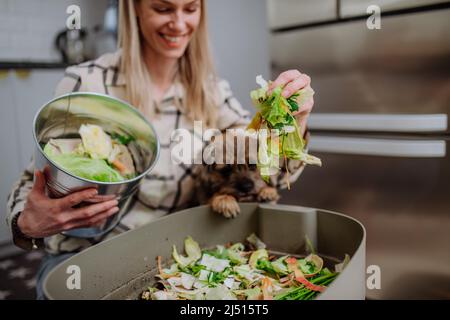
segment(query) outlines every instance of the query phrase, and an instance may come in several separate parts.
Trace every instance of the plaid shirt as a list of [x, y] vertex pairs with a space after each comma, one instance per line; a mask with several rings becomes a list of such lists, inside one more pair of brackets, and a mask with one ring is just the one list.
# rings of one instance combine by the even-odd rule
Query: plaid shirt
[[[177, 107], [176, 99], [183, 99], [183, 88], [177, 82], [168, 91], [156, 111], [155, 118], [151, 120], [160, 140], [160, 156], [154, 168], [142, 181], [131, 208], [117, 227], [101, 239], [84, 239], [74, 238], [59, 234], [46, 238], [45, 242], [47, 251], [54, 254], [80, 251], [107, 238], [150, 222], [155, 219], [172, 212], [188, 207], [193, 195], [193, 179], [190, 166], [174, 164], [171, 160], [171, 135], [174, 130], [180, 128], [188, 129], [193, 133], [193, 124], [184, 113], [183, 108]], [[93, 92], [107, 94], [125, 100], [125, 82], [123, 74], [119, 72], [120, 50], [115, 53], [106, 54], [93, 61], [87, 62], [67, 68], [64, 76], [56, 88], [56, 96], [72, 92]], [[244, 109], [233, 95], [228, 82], [224, 80], [217, 82], [219, 95], [217, 103], [218, 113], [218, 120], [217, 129], [224, 130], [231, 128], [244, 128], [250, 120], [250, 113]], [[7, 221], [9, 226], [13, 217], [24, 209], [27, 196], [33, 186], [33, 174], [34, 168], [33, 161], [24, 172], [14, 186], [8, 198], [7, 207]], [[286, 178], [292, 183], [297, 179], [305, 166], [299, 161], [292, 160], [288, 162], [290, 175], [286, 175], [285, 170], [281, 170], [279, 175], [271, 177], [271, 184], [281, 189], [287, 186]], [[203, 146], [202, 140], [194, 145]], [[197, 136], [193, 135], [194, 139], [202, 139]]]

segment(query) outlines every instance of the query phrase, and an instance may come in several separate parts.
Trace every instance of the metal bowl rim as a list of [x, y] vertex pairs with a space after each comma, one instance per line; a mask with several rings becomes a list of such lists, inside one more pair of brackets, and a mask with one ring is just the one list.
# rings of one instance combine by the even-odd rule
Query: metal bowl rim
[[[104, 94], [91, 92], [82, 92], [73, 92], [61, 95], [56, 97], [42, 105], [34, 116], [32, 129], [33, 133], [33, 137], [39, 151], [45, 158], [47, 160], [58, 169], [62, 171], [72, 177], [83, 181], [100, 185], [120, 185], [140, 180], [151, 171], [156, 164], [159, 158], [160, 152], [160, 144], [158, 136], [156, 131], [154, 127], [137, 109], [127, 102], [121, 99]], [[36, 124], [38, 117], [45, 108], [52, 103], [60, 99], [64, 98], [70, 96], [89, 96], [102, 97], [111, 100], [115, 100], [125, 105], [130, 108], [132, 112], [136, 113], [139, 117], [143, 119], [153, 132], [155, 136], [156, 142], [156, 153], [155, 158], [152, 164], [143, 172], [139, 175], [131, 179], [126, 180], [118, 182], [104, 182], [82, 178], [75, 175], [67, 171], [50, 159], [47, 156], [42, 149], [37, 139], [36, 132]]]

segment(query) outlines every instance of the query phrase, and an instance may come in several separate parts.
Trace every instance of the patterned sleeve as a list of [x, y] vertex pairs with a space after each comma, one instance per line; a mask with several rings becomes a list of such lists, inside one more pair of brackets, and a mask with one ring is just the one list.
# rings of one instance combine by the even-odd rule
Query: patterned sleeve
[[8, 195], [7, 202], [6, 221], [9, 227], [11, 227], [11, 222], [14, 216], [20, 212], [23, 211], [26, 201], [28, 195], [33, 186], [34, 164], [32, 161], [27, 168], [23, 172], [20, 177], [13, 186], [10, 194]]
[[251, 120], [251, 116], [250, 112], [246, 110], [242, 107], [240, 103], [234, 96], [228, 81], [224, 80], [220, 80], [218, 84], [219, 103], [218, 120], [218, 129], [222, 131], [227, 129], [234, 128], [245, 128]]
[[[251, 119], [251, 115], [250, 112], [244, 109], [239, 102], [233, 95], [232, 91], [229, 84], [226, 80], [221, 80], [219, 83], [220, 105], [218, 117], [218, 129], [222, 131], [232, 128], [245, 128], [249, 123]], [[288, 186], [293, 184], [299, 177], [306, 165], [300, 160], [287, 160], [287, 164], [284, 159], [280, 159], [280, 169], [279, 173], [270, 177], [270, 185], [271, 185], [278, 189], [286, 189]], [[306, 129], [304, 136], [306, 142], [306, 146], [308, 145], [309, 137], [309, 133]]]
[[77, 66], [71, 66], [66, 69], [63, 77], [57, 85], [55, 91], [55, 97], [69, 93], [74, 92], [82, 91], [86, 91], [86, 84], [82, 80], [81, 69]]

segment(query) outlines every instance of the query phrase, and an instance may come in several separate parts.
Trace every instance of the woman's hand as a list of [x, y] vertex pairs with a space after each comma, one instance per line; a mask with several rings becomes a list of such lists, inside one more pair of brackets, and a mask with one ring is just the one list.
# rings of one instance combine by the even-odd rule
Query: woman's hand
[[45, 192], [45, 186], [46, 182], [44, 174], [40, 171], [36, 171], [34, 185], [28, 196], [25, 206], [18, 220], [18, 225], [21, 231], [27, 236], [35, 238], [40, 238], [49, 236], [72, 229], [100, 225], [110, 216], [119, 211], [117, 200], [111, 200], [102, 202], [79, 208], [72, 208], [76, 205], [97, 195], [97, 191], [92, 188], [77, 192], [59, 199], [52, 199], [47, 196]]
[[[282, 94], [285, 98], [289, 97], [297, 91], [311, 85], [311, 79], [308, 75], [304, 74], [297, 70], [289, 70], [284, 72], [283, 72], [270, 84], [269, 89], [269, 94], [275, 88], [279, 86], [283, 88]], [[303, 134], [306, 127], [306, 122], [309, 115], [312, 110], [314, 103], [313, 98], [305, 102], [294, 115], [297, 119]]]

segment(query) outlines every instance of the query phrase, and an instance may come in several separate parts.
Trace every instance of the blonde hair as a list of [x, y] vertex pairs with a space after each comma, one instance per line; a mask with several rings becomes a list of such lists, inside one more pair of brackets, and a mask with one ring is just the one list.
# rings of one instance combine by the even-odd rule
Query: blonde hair
[[[216, 111], [215, 98], [217, 93], [214, 84], [216, 77], [209, 47], [206, 16], [205, 0], [201, 0], [201, 16], [199, 25], [192, 38], [183, 56], [179, 59], [177, 76], [184, 89], [183, 110], [191, 121], [202, 120], [208, 128], [216, 125]], [[137, 19], [135, 4], [136, 0], [120, 0], [119, 11], [119, 46], [122, 51], [120, 68], [124, 75], [126, 82], [126, 93], [128, 101], [149, 117], [154, 115], [156, 102], [152, 96], [152, 85], [151, 78], [144, 61], [143, 54], [142, 40]], [[182, 102], [178, 101], [179, 108]]]

